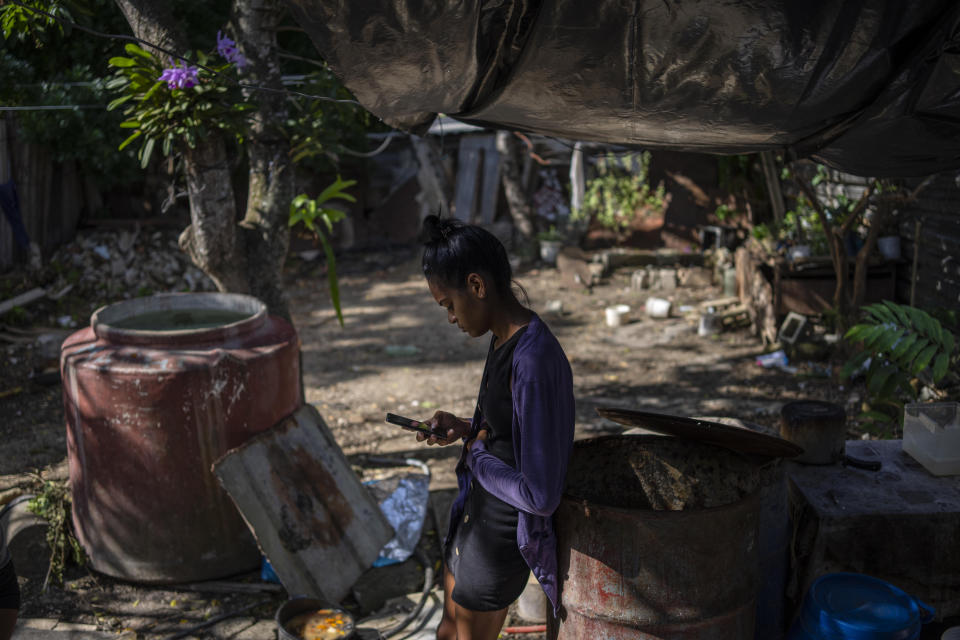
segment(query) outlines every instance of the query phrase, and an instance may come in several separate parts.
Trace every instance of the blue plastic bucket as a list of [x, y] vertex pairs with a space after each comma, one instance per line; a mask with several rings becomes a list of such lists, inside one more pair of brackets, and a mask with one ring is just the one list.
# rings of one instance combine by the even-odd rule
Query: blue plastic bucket
[[834, 573], [820, 576], [806, 593], [800, 614], [790, 630], [787, 640], [916, 640], [920, 635], [922, 625], [933, 619], [933, 609], [890, 583], [866, 575], [850, 573]]

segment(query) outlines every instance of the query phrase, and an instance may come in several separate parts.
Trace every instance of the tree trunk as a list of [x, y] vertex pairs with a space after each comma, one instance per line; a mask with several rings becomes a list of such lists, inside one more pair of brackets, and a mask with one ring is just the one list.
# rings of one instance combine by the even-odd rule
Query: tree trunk
[[210, 135], [198, 144], [197, 148], [185, 150], [185, 160], [191, 219], [191, 225], [184, 230], [179, 240], [180, 247], [188, 254], [195, 265], [211, 277], [219, 290], [240, 293], [250, 293], [242, 249], [243, 237], [238, 234], [236, 224], [237, 214], [233, 189], [231, 181], [226, 145], [221, 136]]
[[276, 34], [282, 12], [276, 0], [245, 0], [235, 4], [235, 17], [239, 46], [249, 62], [247, 82], [266, 87], [275, 91], [248, 91], [247, 98], [257, 106], [251, 127], [248, 147], [249, 167], [249, 188], [246, 211], [242, 223], [248, 283], [251, 293], [265, 302], [272, 313], [289, 319], [289, 310], [282, 282], [282, 271], [289, 245], [289, 207], [294, 195], [294, 173], [288, 143], [280, 127], [288, 118], [287, 100], [282, 85]]
[[[176, 52], [182, 55], [186, 48], [186, 42], [182, 35], [184, 31], [179, 29], [170, 11], [168, 3], [151, 0], [114, 0], [117, 4], [137, 38]], [[150, 47], [144, 46], [146, 50], [165, 60], [166, 54]]]
[[[248, 96], [256, 105], [247, 148], [250, 165], [248, 204], [243, 220], [239, 224], [234, 189], [232, 184], [227, 138], [213, 131], [195, 147], [184, 152], [192, 224], [180, 235], [180, 246], [197, 266], [211, 277], [219, 290], [254, 295], [266, 304], [270, 313], [290, 319], [282, 284], [282, 268], [289, 242], [288, 209], [294, 190], [293, 174], [286, 141], [278, 127], [286, 120], [287, 112], [283, 93], [257, 92]], [[235, 9], [238, 45], [250, 63], [245, 82], [282, 90], [276, 42], [276, 28], [281, 12], [277, 4], [270, 0], [237, 0]], [[146, 0], [115, 0], [137, 37], [185, 54], [186, 46], [177, 25], [165, 4]]]
[[500, 155], [501, 169], [501, 179], [511, 215], [515, 227], [521, 238], [520, 244], [528, 249], [532, 247], [535, 233], [532, 208], [527, 198], [523, 187], [520, 144], [512, 132], [500, 130], [496, 135], [496, 148]]

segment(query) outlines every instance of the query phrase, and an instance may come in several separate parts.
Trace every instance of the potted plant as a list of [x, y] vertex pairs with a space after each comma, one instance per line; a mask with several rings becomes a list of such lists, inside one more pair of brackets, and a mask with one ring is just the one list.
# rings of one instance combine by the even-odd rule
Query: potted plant
[[538, 233], [536, 237], [539, 243], [541, 260], [546, 263], [552, 265], [556, 264], [557, 255], [563, 243], [563, 237], [553, 224], [548, 229]]

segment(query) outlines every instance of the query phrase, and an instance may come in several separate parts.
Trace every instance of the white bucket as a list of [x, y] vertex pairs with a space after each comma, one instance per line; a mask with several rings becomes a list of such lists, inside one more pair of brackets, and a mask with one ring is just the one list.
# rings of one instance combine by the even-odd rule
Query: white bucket
[[622, 304], [611, 306], [606, 308], [605, 312], [606, 320], [606, 324], [611, 327], [618, 327], [627, 322], [630, 309], [629, 305]]
[[653, 297], [647, 299], [646, 304], [646, 312], [649, 317], [654, 318], [665, 318], [669, 317], [672, 304], [669, 300]]

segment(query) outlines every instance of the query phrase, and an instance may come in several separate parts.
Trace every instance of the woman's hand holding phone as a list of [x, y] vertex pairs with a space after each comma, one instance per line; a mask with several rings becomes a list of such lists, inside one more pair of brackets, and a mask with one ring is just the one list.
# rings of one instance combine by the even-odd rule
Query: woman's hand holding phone
[[470, 434], [470, 422], [459, 418], [449, 412], [437, 411], [430, 419], [423, 422], [434, 431], [444, 435], [417, 433], [416, 437], [419, 442], [426, 441], [428, 445], [449, 445]]

